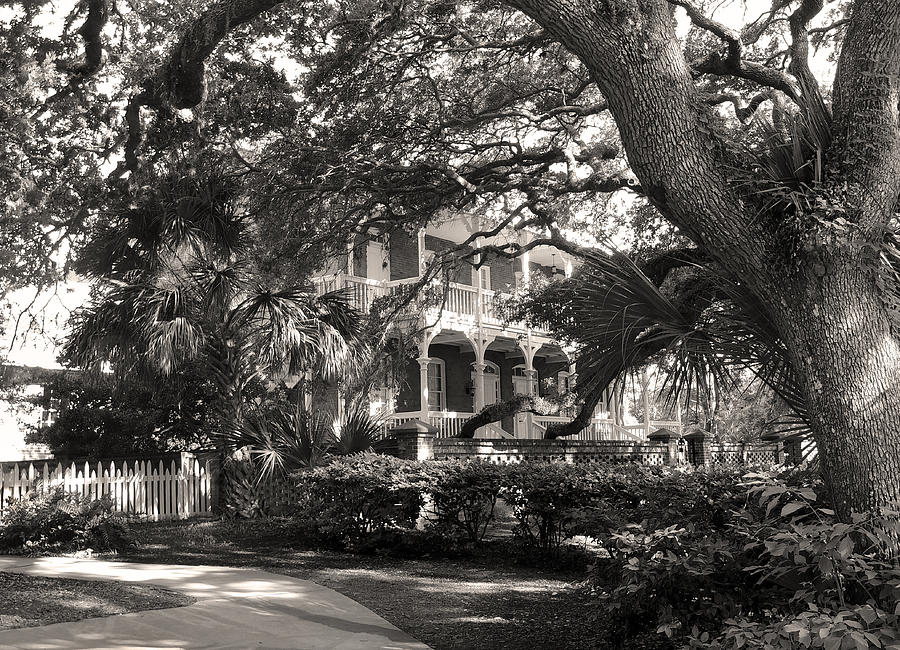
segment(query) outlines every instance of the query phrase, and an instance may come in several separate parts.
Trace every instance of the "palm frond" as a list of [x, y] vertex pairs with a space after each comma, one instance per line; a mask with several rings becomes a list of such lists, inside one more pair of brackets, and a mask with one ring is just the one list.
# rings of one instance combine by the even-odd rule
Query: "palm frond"
[[371, 415], [367, 404], [360, 402], [354, 402], [348, 408], [338, 425], [336, 440], [338, 454], [347, 455], [369, 450], [380, 436], [385, 424], [385, 419]]
[[327, 416], [307, 413], [298, 409], [254, 414], [243, 421], [237, 430], [226, 438], [232, 448], [247, 448], [258, 470], [258, 480], [264, 480], [275, 474], [284, 475], [301, 468], [318, 466], [335, 441], [331, 422]]

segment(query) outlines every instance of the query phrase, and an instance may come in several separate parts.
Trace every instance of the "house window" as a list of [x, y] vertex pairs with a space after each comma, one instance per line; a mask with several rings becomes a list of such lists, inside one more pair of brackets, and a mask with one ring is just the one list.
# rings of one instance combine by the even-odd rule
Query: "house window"
[[445, 410], [445, 370], [444, 361], [440, 359], [432, 359], [428, 365], [428, 381], [427, 392], [428, 406], [429, 410], [438, 411]]
[[[492, 362], [486, 360], [483, 375], [483, 398], [485, 406], [497, 403], [501, 401], [500, 382], [500, 371], [499, 366]], [[475, 372], [473, 363], [471, 378], [472, 384], [474, 388]]]
[[491, 270], [489, 266], [482, 266], [479, 270], [480, 275], [481, 279], [481, 289], [491, 290]]
[[557, 378], [558, 379], [557, 386], [557, 392], [561, 395], [570, 391], [572, 387], [571, 380], [571, 374], [567, 371], [559, 371]]
[[514, 394], [521, 395], [534, 394], [534, 387], [531, 383], [527, 374], [525, 365], [520, 364], [512, 367], [512, 376], [513, 390]]

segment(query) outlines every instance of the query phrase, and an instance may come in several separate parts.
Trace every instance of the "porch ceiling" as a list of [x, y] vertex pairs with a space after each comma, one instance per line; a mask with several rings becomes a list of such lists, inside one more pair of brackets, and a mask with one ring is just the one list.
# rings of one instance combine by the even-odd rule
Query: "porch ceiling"
[[[452, 330], [442, 330], [432, 339], [431, 344], [450, 345], [457, 347], [463, 351], [473, 351], [473, 345], [463, 332]], [[500, 352], [511, 358], [518, 358], [524, 360], [524, 355], [516, 339], [507, 337], [497, 337], [489, 344], [487, 351]], [[544, 343], [536, 353], [534, 357], [543, 359], [546, 363], [568, 363], [568, 358], [561, 348], [556, 343]]]

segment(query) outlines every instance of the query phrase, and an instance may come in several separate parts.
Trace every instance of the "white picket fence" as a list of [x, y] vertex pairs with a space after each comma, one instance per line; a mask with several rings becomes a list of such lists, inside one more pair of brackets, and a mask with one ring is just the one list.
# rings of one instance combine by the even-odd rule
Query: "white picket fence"
[[61, 486], [68, 492], [99, 499], [107, 495], [112, 499], [115, 509], [127, 516], [147, 520], [178, 519], [212, 514], [211, 470], [209, 460], [202, 460], [192, 454], [184, 453], [175, 458], [144, 460], [103, 460], [65, 464], [55, 460], [0, 464], [0, 519], [10, 499], [17, 499], [34, 490], [42, 491]]

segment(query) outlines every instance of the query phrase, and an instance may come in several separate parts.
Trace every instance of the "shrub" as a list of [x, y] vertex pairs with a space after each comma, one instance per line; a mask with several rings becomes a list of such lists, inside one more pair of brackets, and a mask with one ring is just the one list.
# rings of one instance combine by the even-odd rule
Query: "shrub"
[[430, 509], [429, 516], [433, 529], [437, 534], [452, 535], [459, 533], [472, 544], [481, 541], [492, 518], [503, 480], [504, 467], [477, 460], [465, 461], [437, 461], [421, 464], [422, 483], [430, 498]]
[[382, 535], [391, 528], [414, 527], [422, 506], [422, 492], [417, 463], [372, 453], [363, 453], [350, 456], [336, 458], [328, 465], [310, 470], [302, 470], [294, 474], [304, 496], [298, 506], [300, 516], [315, 517], [323, 537], [343, 546], [358, 543], [366, 537]]
[[121, 550], [132, 544], [129, 530], [124, 519], [114, 513], [112, 500], [107, 497], [98, 500], [67, 493], [61, 487], [45, 492], [31, 492], [17, 500], [11, 500], [0, 524], [0, 550], [7, 552], [39, 553], [72, 551], [91, 549], [96, 551]]
[[558, 463], [521, 463], [505, 466], [502, 475], [502, 497], [512, 507], [517, 523], [515, 533], [529, 545], [545, 553], [557, 553], [562, 542], [572, 535], [571, 527], [585, 516], [585, 510], [596, 504], [598, 499], [596, 471], [581, 466]]

